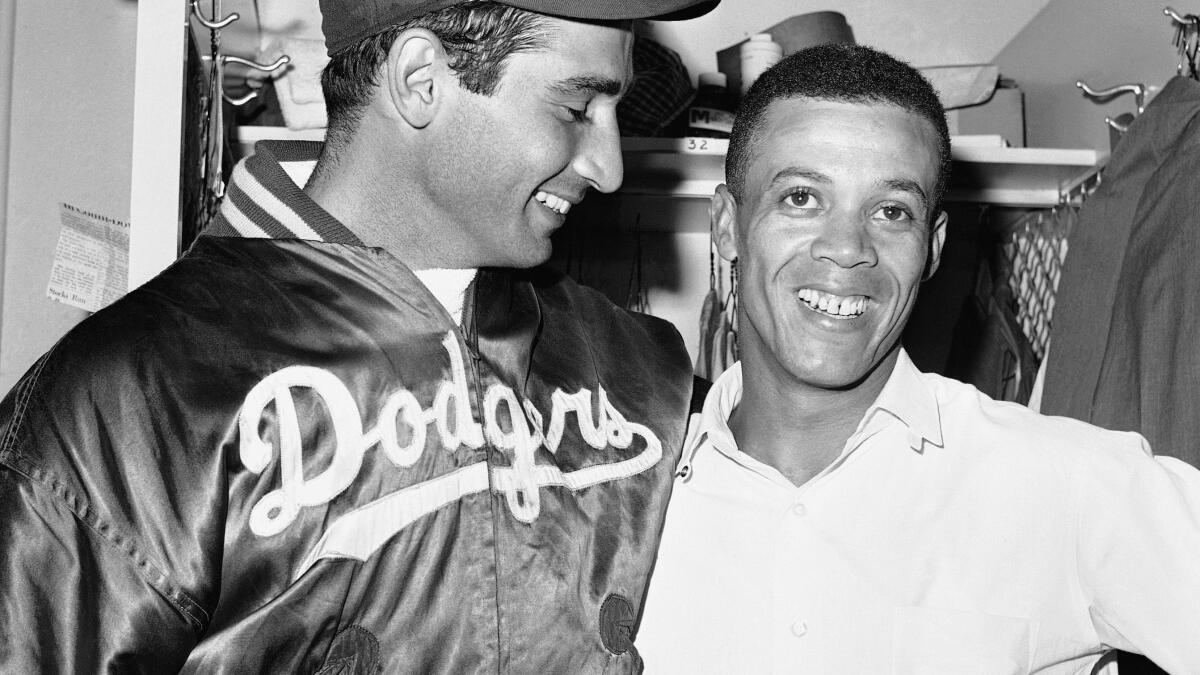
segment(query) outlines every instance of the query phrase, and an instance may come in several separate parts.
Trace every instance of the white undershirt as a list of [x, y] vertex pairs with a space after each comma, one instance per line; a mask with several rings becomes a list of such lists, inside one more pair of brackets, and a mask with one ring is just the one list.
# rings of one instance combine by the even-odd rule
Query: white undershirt
[[443, 306], [456, 324], [461, 324], [466, 291], [476, 274], [478, 269], [431, 269], [414, 271], [415, 275], [430, 291]]

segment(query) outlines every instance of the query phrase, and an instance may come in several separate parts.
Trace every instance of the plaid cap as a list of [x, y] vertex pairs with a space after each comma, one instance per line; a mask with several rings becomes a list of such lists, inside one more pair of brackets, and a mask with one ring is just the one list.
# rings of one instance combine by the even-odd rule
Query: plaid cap
[[[333, 54], [387, 28], [395, 23], [461, 3], [465, 0], [320, 0], [322, 27], [328, 54]], [[570, 19], [591, 20], [625, 20], [632, 19], [683, 20], [703, 15], [716, 6], [720, 0], [497, 0], [503, 4], [539, 13]]]
[[632, 52], [634, 78], [632, 86], [616, 107], [621, 136], [652, 137], [671, 134], [673, 125], [692, 103], [696, 93], [692, 85], [690, 76], [678, 53], [650, 38], [635, 34]]

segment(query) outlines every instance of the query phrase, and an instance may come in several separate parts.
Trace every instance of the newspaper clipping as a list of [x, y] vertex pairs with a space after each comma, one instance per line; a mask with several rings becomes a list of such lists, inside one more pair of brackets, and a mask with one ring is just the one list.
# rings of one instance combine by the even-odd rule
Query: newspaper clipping
[[60, 211], [62, 225], [56, 248], [47, 293], [51, 299], [93, 312], [120, 298], [126, 291], [128, 278], [129, 223], [62, 202]]

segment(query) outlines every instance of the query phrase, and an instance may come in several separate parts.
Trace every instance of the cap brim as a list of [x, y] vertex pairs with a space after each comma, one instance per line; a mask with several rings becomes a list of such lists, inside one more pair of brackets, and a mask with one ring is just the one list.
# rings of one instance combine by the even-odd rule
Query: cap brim
[[[496, 0], [503, 4], [543, 14], [576, 20], [609, 21], [640, 19], [671, 21], [691, 19], [707, 13], [719, 4], [720, 0]], [[360, 7], [351, 2], [347, 8], [332, 0], [321, 0], [323, 23], [327, 51], [331, 55], [385, 29], [389, 24], [457, 4], [464, 0], [424, 0], [396, 1], [384, 8], [365, 3]], [[331, 11], [326, 4], [336, 5]]]
[[719, 0], [515, 0], [499, 0], [505, 4], [545, 14], [573, 19], [592, 20], [615, 20], [646, 19], [672, 21], [692, 19], [708, 13], [719, 4]]

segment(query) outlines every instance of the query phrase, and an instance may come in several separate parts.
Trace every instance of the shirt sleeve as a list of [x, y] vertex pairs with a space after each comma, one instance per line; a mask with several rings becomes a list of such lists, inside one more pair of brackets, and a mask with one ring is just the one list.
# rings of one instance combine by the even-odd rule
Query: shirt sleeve
[[1081, 585], [1089, 603], [1092, 620], [1102, 644], [1144, 655], [1171, 673], [1200, 673], [1200, 470], [1171, 457], [1152, 457], [1145, 440], [1135, 433], [1115, 434], [1119, 441], [1113, 448], [1095, 448], [1077, 465], [1075, 473], [1078, 502], [1078, 560]]

